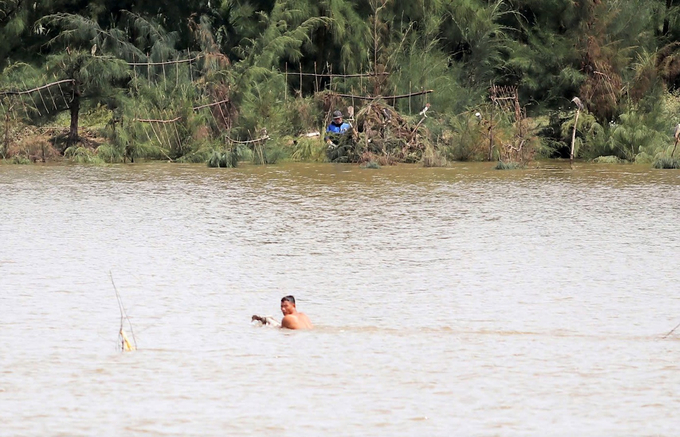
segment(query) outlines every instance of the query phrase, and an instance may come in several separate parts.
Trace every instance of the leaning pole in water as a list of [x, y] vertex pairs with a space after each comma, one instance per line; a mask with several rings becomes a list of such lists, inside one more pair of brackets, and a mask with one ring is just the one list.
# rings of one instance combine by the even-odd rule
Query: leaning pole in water
[[575, 139], [578, 121], [581, 109], [583, 109], [583, 105], [581, 101], [578, 97], [573, 97], [572, 102], [576, 104], [577, 108], [573, 129], [572, 136], [570, 156], [570, 168], [574, 169], [573, 168], [574, 157]]

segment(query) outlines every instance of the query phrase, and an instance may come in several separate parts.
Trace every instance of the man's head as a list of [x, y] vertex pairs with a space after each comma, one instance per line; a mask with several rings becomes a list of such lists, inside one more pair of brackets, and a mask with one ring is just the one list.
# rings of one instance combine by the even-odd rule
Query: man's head
[[337, 110], [333, 112], [333, 122], [337, 124], [341, 124], [343, 119], [343, 115], [341, 111]]
[[295, 299], [292, 295], [284, 296], [281, 300], [281, 310], [284, 316], [291, 314], [293, 314], [296, 312], [296, 308]]

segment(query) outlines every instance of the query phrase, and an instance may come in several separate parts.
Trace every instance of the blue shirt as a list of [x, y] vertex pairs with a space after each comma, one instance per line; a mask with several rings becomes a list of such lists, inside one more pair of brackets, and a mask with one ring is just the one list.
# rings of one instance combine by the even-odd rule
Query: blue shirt
[[327, 132], [341, 134], [343, 134], [352, 127], [348, 122], [344, 122], [340, 125], [338, 125], [333, 122], [328, 126], [326, 133]]

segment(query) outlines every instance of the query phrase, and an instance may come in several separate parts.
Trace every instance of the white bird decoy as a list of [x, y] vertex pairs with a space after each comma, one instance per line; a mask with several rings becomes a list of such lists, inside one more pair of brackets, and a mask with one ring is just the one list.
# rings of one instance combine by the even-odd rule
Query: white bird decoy
[[424, 108], [420, 111], [419, 115], [424, 116], [422, 117], [427, 117], [427, 115], [426, 114], [429, 109], [431, 105], [430, 103], [427, 103]]
[[579, 110], [583, 110], [584, 108], [584, 106], [582, 102], [578, 97], [574, 97], [572, 100], [573, 103], [575, 103]]

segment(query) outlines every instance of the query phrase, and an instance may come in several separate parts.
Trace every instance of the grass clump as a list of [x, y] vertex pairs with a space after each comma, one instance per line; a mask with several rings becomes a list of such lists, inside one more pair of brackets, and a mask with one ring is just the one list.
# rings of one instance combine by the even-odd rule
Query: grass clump
[[26, 165], [31, 163], [30, 159], [27, 158], [23, 156], [16, 155], [11, 158], [2, 160], [6, 163], [18, 165]]
[[512, 170], [523, 169], [524, 167], [523, 163], [508, 161], [498, 161], [494, 169], [499, 170]]
[[225, 150], [223, 151], [213, 151], [207, 161], [207, 166], [213, 168], [237, 168], [239, 160], [238, 153], [233, 150]]
[[445, 156], [438, 150], [436, 150], [432, 145], [428, 145], [423, 153], [422, 162], [424, 167], [445, 167], [447, 164], [447, 160]]
[[616, 156], [612, 155], [607, 155], [609, 156], [601, 156], [594, 159], [593, 158], [593, 162], [601, 164], [620, 164], [625, 162], [625, 161]]
[[67, 148], [64, 153], [64, 156], [72, 162], [80, 164], [101, 164], [105, 162], [97, 155], [95, 150], [78, 144]]
[[673, 158], [663, 157], [655, 160], [652, 165], [656, 169], [680, 169], [680, 160]]

